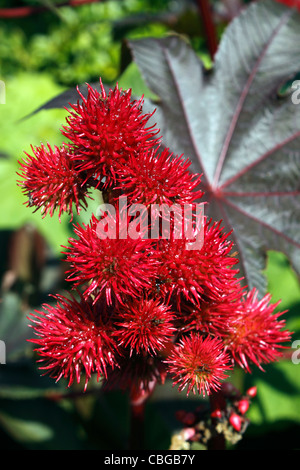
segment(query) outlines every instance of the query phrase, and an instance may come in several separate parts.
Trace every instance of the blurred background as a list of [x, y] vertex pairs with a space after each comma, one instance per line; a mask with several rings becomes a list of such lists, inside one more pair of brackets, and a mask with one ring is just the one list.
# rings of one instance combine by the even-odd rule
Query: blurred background
[[[60, 145], [62, 139], [60, 133], [66, 114], [62, 104], [65, 98], [57, 102], [57, 107], [42, 108], [45, 103], [79, 84], [98, 82], [101, 75], [103, 83], [113, 86], [117, 81], [125, 88], [132, 88], [136, 95], [149, 94], [126, 47], [126, 39], [148, 36], [162, 36], [175, 31], [188, 39], [207, 67], [211, 65], [216, 40], [208, 35], [201, 0], [111, 0], [107, 1], [19, 0], [0, 0], [0, 79], [5, 83], [5, 104], [0, 104], [0, 289], [0, 340], [6, 344], [6, 364], [0, 364], [0, 449], [125, 449], [128, 441], [129, 414], [126, 394], [116, 392], [103, 393], [100, 386], [93, 382], [84, 396], [76, 385], [68, 390], [65, 383], [55, 384], [53, 380], [40, 376], [31, 344], [27, 341], [31, 336], [27, 315], [44, 302], [51, 302], [48, 294], [61, 292], [68, 287], [64, 281], [65, 267], [61, 252], [73, 230], [68, 217], [63, 217], [61, 222], [55, 217], [42, 219], [40, 212], [34, 213], [24, 205], [25, 200], [17, 183], [18, 161], [30, 150], [30, 146], [48, 142], [52, 145]], [[300, 365], [293, 364], [289, 356], [285, 361], [266, 367], [266, 373], [258, 371], [246, 375], [237, 371], [232, 379], [243, 392], [249, 386], [257, 385], [258, 393], [247, 415], [251, 422], [242, 440], [236, 445], [236, 449], [299, 449], [300, 399]], [[174, 415], [177, 409], [194, 409], [202, 399], [193, 397], [187, 400], [184, 394], [180, 395], [168, 385], [157, 389], [147, 409], [147, 448], [152, 449], [169, 449], [172, 434], [181, 426]], [[282, 299], [281, 310], [288, 309], [286, 326], [294, 332], [294, 339], [300, 339], [300, 287], [299, 280], [281, 253], [269, 253], [266, 273], [273, 300]], [[216, 36], [219, 41], [226, 26], [240, 11], [247, 2], [240, 0], [216, 0], [210, 2]], [[80, 221], [87, 222], [93, 209], [99, 202], [96, 197], [88, 212], [80, 215]]]

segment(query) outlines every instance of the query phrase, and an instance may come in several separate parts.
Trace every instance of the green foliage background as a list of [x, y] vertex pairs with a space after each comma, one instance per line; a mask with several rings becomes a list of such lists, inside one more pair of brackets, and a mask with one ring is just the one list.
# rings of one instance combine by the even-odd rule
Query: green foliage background
[[[59, 145], [62, 141], [59, 130], [63, 124], [66, 113], [65, 109], [44, 110], [30, 116], [37, 108], [66, 89], [85, 82], [95, 82], [101, 76], [104, 83], [113, 84], [117, 81], [125, 88], [131, 87], [135, 95], [150, 94], [134, 64], [130, 64], [122, 39], [151, 35], [160, 36], [174, 30], [188, 38], [207, 66], [211, 65], [205, 38], [197, 12], [191, 2], [126, 0], [98, 3], [75, 8], [67, 7], [56, 9], [53, 1], [48, 12], [26, 18], [0, 20], [0, 77], [6, 84], [6, 105], [0, 105], [0, 208], [1, 270], [0, 337], [7, 345], [7, 363], [0, 366], [0, 449], [121, 449], [127, 447], [129, 415], [126, 395], [117, 392], [103, 393], [99, 385], [92, 383], [88, 393], [82, 395], [78, 386], [68, 390], [65, 383], [56, 384], [48, 377], [40, 377], [31, 345], [27, 340], [31, 335], [26, 316], [44, 301], [49, 302], [48, 294], [62, 291], [66, 286], [64, 280], [64, 266], [60, 252], [72, 232], [72, 226], [67, 217], [42, 219], [40, 213], [34, 213], [24, 206], [24, 198], [17, 184], [18, 160], [22, 158], [24, 151], [30, 152], [30, 145], [38, 145], [42, 142]], [[258, 385], [258, 394], [248, 413], [251, 424], [237, 448], [263, 449], [270, 448], [298, 448], [297, 436], [300, 424], [300, 367], [288, 360], [266, 367], [266, 373], [256, 371], [250, 375], [235, 371], [232, 379], [243, 392], [249, 386]], [[168, 449], [172, 433], [180, 427], [173, 414], [178, 408], [193, 409], [202, 400], [194, 397], [187, 400], [168, 385], [158, 388], [147, 410], [147, 445], [149, 449]], [[287, 325], [294, 333], [294, 339], [300, 339], [300, 282], [282, 254], [270, 252], [267, 270], [270, 291], [274, 301], [282, 299], [281, 309], [288, 309]], [[99, 202], [97, 198], [91, 203], [90, 212], [81, 214], [80, 221], [86, 221]], [[1, 0], [0, 8], [20, 6], [22, 2]], [[28, 0], [21, 5], [38, 5], [51, 3]], [[224, 25], [220, 23], [218, 32], [221, 36]]]

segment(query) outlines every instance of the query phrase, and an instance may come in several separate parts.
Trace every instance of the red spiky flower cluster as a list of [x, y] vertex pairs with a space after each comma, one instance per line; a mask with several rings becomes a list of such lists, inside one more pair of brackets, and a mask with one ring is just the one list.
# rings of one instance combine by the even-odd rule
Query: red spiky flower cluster
[[169, 369], [174, 379], [179, 385], [179, 390], [181, 391], [187, 388], [187, 394], [191, 391], [198, 392], [204, 396], [214, 390], [217, 390], [220, 386], [220, 382], [227, 377], [226, 371], [231, 369], [230, 359], [224, 348], [222, 341], [212, 336], [208, 336], [192, 333], [188, 336], [182, 338], [171, 353], [166, 362], [170, 364]]
[[45, 365], [40, 368], [57, 380], [63, 377], [67, 379], [70, 386], [75, 380], [79, 384], [83, 372], [85, 376], [84, 388], [86, 388], [92, 374], [96, 373], [99, 378], [107, 375], [106, 371], [108, 366], [114, 368], [116, 364], [115, 356], [118, 350], [116, 342], [112, 336], [114, 330], [111, 318], [100, 305], [93, 305], [79, 295], [79, 300], [72, 296], [68, 298], [56, 295], [57, 302], [55, 306], [45, 305], [45, 311], [31, 316], [38, 338], [33, 341], [40, 346], [39, 353]]
[[[68, 280], [78, 291], [69, 297], [59, 297], [56, 306], [46, 305], [43, 312], [33, 313], [31, 320], [37, 339], [33, 339], [44, 371], [58, 380], [65, 377], [69, 385], [83, 377], [85, 390], [93, 373], [108, 386], [129, 387], [135, 396], [145, 394], [168, 377], [182, 390], [205, 395], [217, 391], [235, 364], [250, 372], [253, 364], [259, 367], [280, 358], [282, 347], [291, 339], [283, 320], [277, 320], [281, 313], [274, 313], [277, 304], [272, 304], [269, 294], [260, 300], [255, 290], [248, 292], [242, 287], [236, 266], [238, 261], [232, 243], [219, 222], [206, 219], [201, 211], [197, 212], [202, 194], [199, 187], [200, 176], [189, 173], [190, 162], [159, 147], [158, 130], [150, 124], [151, 115], [142, 113], [142, 100], [132, 101], [130, 90], [124, 92], [117, 86], [107, 93], [100, 81], [100, 92], [90, 86], [86, 97], [80, 94], [81, 101], [72, 106], [62, 133], [69, 140], [60, 148], [42, 147], [33, 149], [34, 155], [21, 163], [22, 188], [31, 205], [52, 216], [55, 210], [71, 214], [73, 205], [76, 211], [87, 206], [87, 194], [90, 187], [99, 188], [107, 204], [91, 217], [90, 224], [76, 225], [65, 252], [69, 268]], [[152, 212], [153, 206], [159, 207], [159, 212]]]
[[157, 271], [157, 260], [151, 255], [153, 250], [151, 241], [139, 239], [99, 238], [97, 228], [100, 221], [93, 215], [89, 226], [76, 226], [74, 232], [78, 237], [69, 239], [70, 246], [67, 255], [67, 260], [71, 265], [69, 280], [74, 282], [76, 286], [83, 285], [85, 298], [93, 297], [95, 303], [104, 291], [108, 305], [112, 303], [114, 299], [123, 304], [126, 296], [134, 297], [141, 296], [142, 290], [151, 287], [151, 280]]
[[82, 101], [72, 106], [72, 111], [67, 118], [67, 126], [63, 127], [62, 134], [70, 140], [72, 149], [75, 149], [71, 158], [81, 174], [101, 180], [105, 179], [105, 186], [110, 187], [116, 183], [120, 164], [123, 165], [135, 154], [150, 147], [156, 142], [155, 135], [159, 132], [152, 127], [146, 127], [148, 121], [151, 116], [142, 114], [142, 100], [131, 102], [131, 89], [123, 92], [117, 86], [107, 94], [103, 85], [100, 80], [100, 92], [88, 85], [88, 95], [86, 99], [80, 92]]
[[[165, 148], [159, 155], [157, 149], [151, 148], [140, 152], [130, 158], [130, 165], [124, 165], [121, 179], [119, 185], [120, 189], [127, 197], [130, 204], [136, 204], [140, 203], [146, 205], [155, 204], [172, 206], [173, 203], [186, 204], [190, 204], [202, 197], [203, 192], [199, 189], [200, 175], [191, 174], [188, 170], [190, 165], [189, 160], [184, 160], [182, 156], [174, 156]], [[198, 188], [198, 191], [192, 191]]]
[[20, 185], [28, 199], [26, 202], [27, 206], [35, 206], [36, 210], [41, 209], [44, 218], [48, 213], [52, 216], [57, 209], [59, 217], [59, 219], [64, 211], [72, 216], [74, 204], [78, 215], [81, 208], [87, 208], [88, 205], [87, 200], [88, 196], [87, 185], [79, 176], [76, 171], [68, 149], [65, 145], [60, 148], [56, 146], [53, 148], [48, 144], [46, 148], [43, 144], [39, 147], [32, 147], [33, 156], [26, 153], [27, 157], [20, 162], [21, 170], [19, 174], [22, 179]]

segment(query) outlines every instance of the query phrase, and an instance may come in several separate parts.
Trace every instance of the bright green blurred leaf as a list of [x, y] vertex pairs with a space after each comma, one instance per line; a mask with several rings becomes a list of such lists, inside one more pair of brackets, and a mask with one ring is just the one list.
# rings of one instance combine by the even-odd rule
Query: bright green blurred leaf
[[251, 383], [254, 381], [258, 389], [258, 393], [251, 406], [247, 415], [252, 423], [260, 425], [274, 424], [281, 421], [288, 421], [300, 423], [300, 365], [293, 364], [292, 361], [284, 361], [266, 368], [266, 373], [256, 371], [253, 375]]
[[30, 146], [48, 142], [52, 145], [60, 145], [63, 140], [60, 130], [64, 122], [67, 111], [63, 109], [56, 109], [34, 115], [28, 119], [21, 119], [33, 111], [46, 101], [61, 92], [62, 88], [56, 85], [48, 75], [23, 74], [9, 80], [6, 84], [6, 104], [0, 106], [0, 138], [1, 146], [0, 151], [8, 154], [10, 158], [0, 160], [0, 187], [1, 191], [0, 206], [0, 229], [17, 229], [26, 224], [31, 224], [36, 227], [48, 242], [55, 254], [61, 253], [61, 245], [66, 243], [70, 230], [70, 216], [63, 216], [60, 224], [56, 214], [52, 217], [42, 218], [40, 211], [33, 213], [33, 209], [25, 206], [26, 200], [17, 182], [20, 178], [17, 174], [19, 167], [18, 161], [24, 157], [24, 151], [31, 153]]

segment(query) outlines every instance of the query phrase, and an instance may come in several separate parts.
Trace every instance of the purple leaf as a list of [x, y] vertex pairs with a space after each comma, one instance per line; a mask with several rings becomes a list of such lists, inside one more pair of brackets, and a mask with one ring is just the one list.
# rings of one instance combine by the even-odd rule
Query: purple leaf
[[183, 154], [192, 161], [192, 170], [203, 174], [202, 184], [209, 202], [206, 213], [215, 220], [222, 220], [227, 230], [233, 229], [233, 239], [239, 254], [241, 273], [249, 287], [257, 287], [262, 295], [266, 288], [266, 280], [262, 272], [265, 267], [267, 250], [277, 250], [286, 254], [295, 270], [300, 274], [300, 106], [292, 98], [293, 89], [288, 93], [278, 95], [278, 91], [300, 71], [300, 14], [272, 0], [267, 0], [254, 3], [233, 20], [223, 35], [212, 72], [206, 72], [197, 55], [186, 41], [178, 36], [173, 36], [162, 39], [142, 39], [128, 42], [135, 60], [147, 85], [158, 97], [157, 103], [146, 101], [146, 108], [157, 108], [154, 118], [160, 128], [164, 146], [176, 154]]

